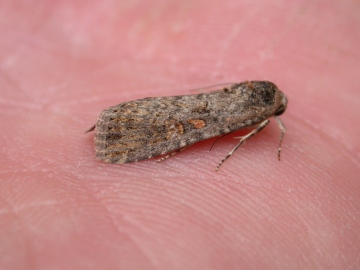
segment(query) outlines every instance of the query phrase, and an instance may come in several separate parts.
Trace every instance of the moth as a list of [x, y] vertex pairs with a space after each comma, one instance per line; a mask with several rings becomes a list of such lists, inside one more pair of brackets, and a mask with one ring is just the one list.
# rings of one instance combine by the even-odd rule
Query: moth
[[216, 167], [216, 171], [243, 143], [266, 127], [269, 123], [269, 118], [274, 116], [281, 131], [280, 141], [278, 149], [278, 157], [280, 161], [281, 145], [286, 129], [279, 117], [286, 109], [288, 101], [286, 97], [273, 82], [265, 81], [246, 81], [240, 83], [236, 83], [212, 92], [188, 95], [164, 97], [151, 97], [122, 103], [108, 108], [102, 111], [95, 125], [90, 128], [87, 132], [95, 130], [95, 150], [97, 159], [110, 163], [118, 163], [122, 164], [139, 161], [162, 155], [169, 154], [158, 161], [166, 159], [192, 145], [197, 142], [219, 136], [223, 136], [235, 131], [247, 128], [253, 128], [248, 134], [240, 138], [237, 144]]

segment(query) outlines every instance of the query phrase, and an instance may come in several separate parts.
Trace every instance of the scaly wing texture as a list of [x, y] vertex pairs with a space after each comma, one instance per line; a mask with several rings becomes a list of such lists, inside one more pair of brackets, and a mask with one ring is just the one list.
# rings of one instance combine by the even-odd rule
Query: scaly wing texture
[[243, 83], [209, 93], [194, 95], [153, 98], [147, 98], [123, 103], [105, 110], [101, 114], [96, 125], [95, 146], [98, 159], [111, 163], [127, 163], [150, 158], [171, 152], [182, 147], [190, 145], [202, 140], [231, 132], [258, 123], [272, 115], [273, 111], [262, 104], [254, 103], [254, 89], [251, 83], [251, 89], [247, 83]]

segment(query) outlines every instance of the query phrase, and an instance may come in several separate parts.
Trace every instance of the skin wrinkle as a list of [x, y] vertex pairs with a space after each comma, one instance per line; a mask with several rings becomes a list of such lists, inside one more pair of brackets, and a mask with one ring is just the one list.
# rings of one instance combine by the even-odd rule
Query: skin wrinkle
[[[26, 227], [23, 220], [20, 216], [18, 211], [12, 207], [11, 203], [8, 202], [4, 197], [5, 196], [0, 196], [1, 201], [2, 199], [1, 206], [4, 202], [8, 208], [10, 208], [9, 214], [13, 214], [12, 216], [17, 220], [21, 227], [21, 232], [23, 236], [23, 241], [25, 253], [23, 257], [25, 257], [27, 262], [23, 262], [22, 265], [26, 265], [30, 269], [35, 269], [35, 265], [34, 258], [32, 250], [32, 246], [33, 246], [30, 239], [30, 231], [27, 226]], [[17, 233], [19, 232], [18, 230]]]
[[[204, 211], [198, 211], [201, 210], [194, 206], [197, 204], [192, 203], [190, 204], [186, 203], [186, 200], [182, 200], [182, 205], [186, 205], [196, 213], [198, 213], [193, 216], [199, 216], [199, 213], [202, 217], [205, 213], [204, 219], [209, 220], [213, 219], [215, 221], [210, 223], [215, 224], [217, 224], [216, 220], [216, 216], [210, 213], [207, 216], [207, 211], [212, 209], [212, 207], [208, 209], [204, 209]], [[198, 197], [196, 192], [196, 188], [195, 188], [191, 195], [192, 195], [191, 199], [195, 199], [192, 197], [197, 195], [197, 199], [203, 198], [201, 199], [205, 200], [207, 199], [199, 196]], [[183, 191], [179, 190], [179, 194], [182, 194], [182, 192]], [[165, 193], [161, 195], [164, 196], [167, 194]], [[229, 204], [229, 201], [227, 201], [227, 204]], [[217, 206], [217, 204], [214, 204], [214, 206]], [[187, 189], [183, 190], [186, 191]], [[180, 187], [182, 186], [177, 186]]]
[[[146, 232], [146, 236], [148, 236], [148, 237], [153, 235], [153, 236], [156, 240], [158, 232], [152, 233], [152, 231], [150, 230], [146, 230], [146, 226], [145, 226], [141, 228], [143, 229], [142, 230]], [[173, 249], [167, 250], [165, 254], [169, 255], [169, 253], [176, 253], [173, 255], [177, 255], [175, 250], [174, 249], [173, 251], [174, 247], [171, 248]], [[173, 223], [171, 221], [167, 227], [172, 227], [171, 225], [173, 225]], [[179, 246], [179, 243], [173, 243], [173, 245], [175, 245]], [[152, 252], [150, 250], [146, 253], [151, 254]], [[193, 226], [198, 225], [198, 224], [194, 223]], [[138, 224], [136, 225], [140, 228], [141, 226]], [[188, 247], [185, 247], [185, 249], [188, 249]], [[166, 226], [166, 224], [162, 224], [165, 226]], [[166, 243], [166, 240], [163, 240], [163, 242], [165, 241]], [[162, 240], [158, 240], [156, 241], [160, 241]], [[176, 227], [177, 226], [173, 226], [174, 227]], [[162, 222], [164, 222], [163, 220]], [[144, 252], [146, 252], [145, 250]]]
[[[199, 216], [199, 214], [203, 215], [204, 213], [204, 212], [196, 210], [196, 206], [195, 208], [192, 204], [192, 206], [189, 204], [185, 204], [190, 207], [188, 208], [193, 210], [191, 211], [195, 211], [197, 214], [193, 216]], [[163, 193], [160, 195], [165, 196], [166, 196], [166, 193]], [[208, 215], [207, 221], [209, 217], [211, 218], [213, 216], [211, 215], [209, 216]], [[146, 230], [148, 234], [152, 232], [147, 230]], [[206, 229], [206, 227], [203, 228]], [[184, 205], [183, 203], [182, 206]]]
[[[153, 270], [154, 269], [158, 269], [158, 264], [152, 259], [151, 258], [151, 252], [147, 251], [146, 248], [142, 248], [142, 246], [141, 239], [137, 239], [136, 234], [132, 235], [129, 234], [129, 236], [131, 240], [137, 248], [137, 250], [138, 248], [149, 263]], [[142, 226], [134, 221], [135, 220], [128, 217], [130, 216], [124, 216], [123, 215], [122, 220], [130, 225], [134, 226], [143, 233], [146, 232], [146, 235], [149, 236], [149, 230], [143, 230], [147, 227]]]
[[[231, 201], [228, 200], [234, 197], [228, 197], [227, 200], [226, 204], [223, 206], [228, 206], [229, 211], [230, 210], [234, 210], [231, 204]], [[210, 208], [206, 210], [212, 209], [217, 206], [218, 206], [218, 202], [213, 202], [215, 203], [211, 206], [208, 207]], [[249, 205], [248, 202], [247, 205], [242, 205], [246, 207], [248, 205], [249, 210], [252, 209], [252, 206]], [[226, 222], [225, 224], [223, 219], [221, 222], [223, 225], [224, 223], [224, 227], [227, 227]], [[208, 216], [206, 220], [207, 220], [213, 216], [210, 212], [210, 216]], [[222, 205], [219, 205], [219, 208], [222, 208]], [[226, 195], [225, 191], [223, 195]], [[212, 222], [215, 224], [218, 222]], [[217, 189], [220, 191], [221, 191], [221, 189]], [[256, 224], [252, 225], [255, 226], [256, 226]], [[223, 240], [226, 241], [226, 238]], [[190, 208], [194, 208], [193, 206]], [[230, 223], [228, 225], [232, 223], [230, 221]], [[235, 249], [234, 252], [236, 253]], [[202, 213], [204, 212], [199, 212]], [[225, 211], [227, 211], [226, 209]], [[238, 212], [237, 214], [239, 214]], [[235, 200], [235, 197], [234, 198]]]
[[341, 151], [341, 154], [346, 154], [347, 158], [347, 162], [350, 162], [356, 166], [360, 168], [360, 162], [356, 162], [357, 160], [353, 158], [352, 159], [351, 151], [349, 151], [345, 144], [340, 140], [340, 141], [332, 137], [331, 134], [318, 127], [313, 125], [305, 119], [297, 115], [292, 113], [290, 109], [289, 111], [287, 111], [288, 116], [289, 116], [294, 119], [294, 122], [297, 122], [307, 127], [312, 130], [312, 134], [319, 134], [319, 137], [326, 138], [332, 141], [331, 145], [336, 145], [341, 144], [343, 147], [338, 148], [338, 151]]
[[[141, 245], [135, 242], [133, 237], [129, 234], [121, 230], [113, 216], [114, 212], [113, 214], [106, 205], [102, 201], [100, 198], [96, 197], [95, 193], [93, 193], [87, 186], [85, 181], [82, 186], [83, 186], [87, 192], [87, 194], [91, 196], [98, 205], [102, 207], [105, 211], [111, 223], [119, 235], [126, 236], [126, 239], [131, 240], [131, 241], [134, 245], [140, 252], [139, 254], [143, 254], [145, 259], [152, 265], [154, 265], [152, 261], [146, 253], [141, 247]], [[122, 221], [126, 221], [122, 215], [121, 219]], [[116, 218], [119, 218], [118, 214]]]
[[[126, 238], [132, 241], [134, 245], [135, 246], [141, 250], [141, 246], [134, 242], [134, 239], [132, 239], [130, 234], [121, 231], [117, 225], [115, 220], [113, 217], [113, 213], [111, 213], [104, 203], [98, 198], [95, 195], [91, 190], [87, 187], [86, 182], [82, 182], [80, 178], [78, 182], [78, 183], [82, 185], [90, 196], [94, 199], [93, 201], [97, 202], [97, 205], [101, 206], [105, 211], [111, 223], [116, 230], [120, 235], [126, 235]], [[64, 170], [63, 168], [63, 172], [70, 176], [70, 175], [73, 176], [77, 177], [75, 173], [71, 170], [70, 170], [66, 166]], [[145, 258], [151, 262], [150, 258], [143, 252]], [[61, 203], [58, 204], [61, 205]], [[122, 220], [124, 220], [123, 217]]]

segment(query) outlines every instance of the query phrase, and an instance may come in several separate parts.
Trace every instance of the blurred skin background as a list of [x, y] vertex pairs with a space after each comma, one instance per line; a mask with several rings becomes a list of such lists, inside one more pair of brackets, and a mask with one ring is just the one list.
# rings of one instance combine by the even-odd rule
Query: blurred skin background
[[[279, 0], [249, 1], [169, 1], [165, 0], [133, 1], [45, 1], [0, 0], [0, 124], [0, 269], [358, 269], [360, 265], [360, 168], [360, 147], [358, 117], [360, 113], [359, 71], [360, 67], [360, 3], [356, 1], [283, 1]], [[122, 102], [146, 97], [190, 94], [192, 89], [220, 83], [239, 82], [245, 80], [269, 80], [277, 84], [289, 99], [288, 109], [281, 118], [288, 129], [283, 143], [281, 163], [277, 159], [277, 149], [280, 132], [273, 118], [268, 127], [241, 147], [216, 173], [214, 168], [237, 142], [232, 137], [245, 135], [245, 130], [221, 139], [209, 153], [214, 139], [199, 143], [159, 165], [154, 159], [125, 165], [105, 164], [95, 159], [93, 135], [83, 133], [95, 123], [102, 109]]]

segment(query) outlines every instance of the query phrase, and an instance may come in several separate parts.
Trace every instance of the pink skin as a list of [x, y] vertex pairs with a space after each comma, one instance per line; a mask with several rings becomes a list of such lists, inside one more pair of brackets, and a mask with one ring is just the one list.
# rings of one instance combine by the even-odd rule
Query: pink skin
[[[95, 1], [14, 1], [2, 0], [0, 4], [0, 51], [1, 59], [0, 96], [1, 119], [0, 148], [0, 269], [358, 269], [360, 265], [360, 172], [359, 107], [360, 33], [359, 1], [216, 1]], [[216, 173], [215, 166], [238, 142], [231, 137], [245, 135], [245, 130], [223, 138], [208, 152], [214, 139], [199, 143], [159, 165], [154, 159], [126, 165], [105, 164], [96, 160], [93, 148], [93, 133], [83, 134], [93, 124], [102, 109], [121, 102], [151, 96], [188, 94], [190, 89], [222, 82], [233, 82], [253, 79], [270, 80], [276, 83], [289, 99], [288, 109], [281, 118], [287, 128], [281, 162], [277, 161], [277, 146], [280, 132], [273, 118], [270, 125], [240, 148]]]

